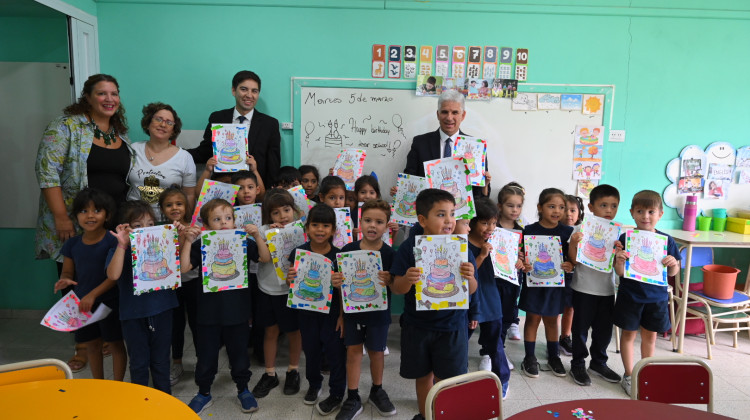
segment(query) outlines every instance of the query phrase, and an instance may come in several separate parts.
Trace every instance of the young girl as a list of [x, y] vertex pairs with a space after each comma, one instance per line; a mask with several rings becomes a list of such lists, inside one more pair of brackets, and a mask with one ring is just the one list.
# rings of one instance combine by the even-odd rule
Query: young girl
[[[369, 400], [383, 417], [395, 415], [397, 411], [382, 386], [386, 343], [391, 316], [390, 307], [379, 311], [348, 314], [344, 314], [344, 343], [347, 349], [346, 360], [346, 372], [348, 387], [347, 396], [338, 417], [349, 419], [356, 417], [363, 409], [358, 390], [364, 346], [365, 343], [369, 354], [372, 385], [369, 394]], [[390, 286], [392, 279], [389, 272], [393, 258], [393, 249], [382, 241], [382, 235], [386, 232], [392, 209], [385, 201], [379, 199], [375, 200], [370, 199], [361, 207], [362, 215], [360, 224], [363, 234], [362, 240], [345, 245], [341, 252], [363, 250], [380, 251], [383, 271], [377, 273], [382, 286]], [[341, 283], [344, 279], [342, 273], [334, 273], [332, 278]], [[388, 287], [387, 292], [389, 302], [391, 293]]]
[[[258, 319], [252, 322], [265, 330], [263, 342], [265, 371], [258, 383], [253, 389], [253, 393], [260, 398], [267, 396], [272, 389], [280, 384], [275, 369], [278, 339], [280, 332], [284, 332], [289, 340], [289, 365], [286, 371], [284, 390], [284, 395], [295, 395], [300, 389], [300, 377], [298, 371], [300, 357], [302, 349], [302, 344], [296, 312], [287, 306], [287, 298], [289, 289], [286, 283], [280, 283], [273, 263], [259, 263], [257, 276], [257, 280], [260, 296], [257, 300], [259, 307], [257, 311]], [[267, 192], [262, 207], [262, 221], [264, 225], [261, 229], [264, 235], [269, 228], [282, 228], [298, 219], [299, 215], [292, 196], [287, 190], [274, 188]]]
[[89, 364], [94, 379], [104, 379], [103, 367], [102, 342], [108, 343], [112, 355], [114, 380], [122, 381], [125, 373], [127, 361], [120, 323], [118, 298], [114, 280], [105, 277], [105, 264], [109, 252], [118, 245], [117, 239], [104, 226], [114, 217], [115, 209], [114, 202], [108, 194], [92, 188], [85, 188], [75, 196], [72, 206], [72, 213], [83, 230], [83, 234], [71, 238], [64, 243], [61, 252], [64, 258], [60, 279], [54, 284], [54, 293], [72, 285], [74, 293], [80, 298], [79, 309], [83, 312], [94, 311], [102, 303], [113, 311], [103, 320], [76, 330], [74, 334], [76, 343], [86, 345]]
[[117, 279], [120, 301], [120, 319], [130, 361], [130, 374], [132, 383], [148, 386], [150, 370], [154, 388], [171, 395], [169, 354], [172, 335], [172, 325], [173, 309], [177, 307], [178, 303], [175, 291], [171, 289], [165, 289], [138, 295], [133, 295], [133, 276], [129, 234], [135, 229], [154, 226], [156, 217], [152, 207], [143, 201], [128, 201], [122, 207], [120, 212], [122, 224], [118, 225], [116, 229], [117, 246], [112, 255], [107, 268], [107, 278]]
[[298, 168], [301, 175], [300, 183], [303, 187], [308, 198], [313, 201], [318, 202], [319, 200], [317, 193], [317, 190], [320, 178], [319, 172], [317, 168], [312, 165], [302, 165]]
[[[566, 286], [565, 291], [565, 302], [563, 314], [561, 320], [561, 334], [559, 338], [559, 344], [561, 352], [567, 356], [571, 356], [573, 351], [572, 346], [571, 332], [574, 312], [572, 302], [572, 289]], [[583, 200], [579, 197], [565, 194], [566, 212], [566, 225], [573, 227], [581, 224], [583, 219], [584, 211]]]
[[[548, 358], [548, 365], [556, 376], [566, 377], [566, 371], [559, 356], [558, 330], [557, 321], [559, 314], [563, 312], [565, 289], [556, 287], [529, 287], [524, 283], [521, 291], [519, 308], [525, 311], [527, 315], [524, 327], [524, 337], [525, 357], [522, 363], [522, 370], [528, 376], [534, 378], [538, 377], [539, 367], [535, 354], [535, 346], [537, 331], [539, 324], [543, 320], [547, 342]], [[563, 224], [565, 209], [564, 193], [557, 188], [546, 188], [541, 193], [537, 207], [539, 214], [539, 221], [523, 228], [523, 236], [532, 235], [555, 236], [560, 238], [564, 259], [566, 260], [568, 241], [573, 229]], [[569, 261], [564, 261], [560, 267], [566, 272], [571, 272], [573, 267]], [[530, 272], [532, 268], [531, 262], [525, 261], [523, 271]], [[566, 274], [565, 285], [569, 287], [569, 278]]]
[[[525, 194], [525, 190], [517, 182], [510, 182], [503, 187], [498, 194], [498, 202], [499, 214], [497, 226], [508, 230], [512, 230], [521, 233], [523, 228], [519, 223]], [[507, 334], [511, 340], [520, 340], [521, 336], [519, 331], [518, 300], [521, 288], [520, 286], [504, 279], [496, 278], [496, 282], [501, 297], [503, 312], [503, 324], [501, 330], [501, 339], [504, 344]], [[519, 284], [523, 283], [524, 279], [523, 266], [523, 255], [521, 251], [516, 266], [519, 271]], [[508, 359], [510, 368], [513, 369], [512, 364]]]
[[[197, 393], [189, 403], [189, 407], [198, 414], [213, 403], [210, 392], [218, 367], [219, 352], [222, 345], [226, 348], [232, 379], [235, 383], [242, 412], [249, 413], [258, 411], [258, 403], [247, 387], [251, 376], [247, 345], [249, 337], [248, 323], [251, 311], [249, 288], [234, 289], [217, 292], [206, 292], [201, 288], [198, 294], [198, 342], [195, 381], [199, 388]], [[203, 205], [199, 213], [207, 230], [235, 230], [234, 210], [230, 203], [222, 199], [213, 199]], [[185, 226], [175, 223], [183, 232], [184, 243], [181, 244], [181, 269], [184, 274], [196, 267], [202, 268], [200, 228]], [[247, 261], [270, 262], [270, 254], [256, 226], [249, 224], [244, 226], [245, 232], [256, 240], [246, 240], [247, 252]]]
[[[337, 288], [333, 294], [329, 314], [307, 311], [299, 311], [298, 318], [306, 360], [306, 378], [309, 384], [309, 388], [304, 398], [305, 404], [315, 404], [318, 412], [324, 416], [332, 413], [342, 405], [346, 381], [346, 358], [343, 340], [343, 314], [340, 294], [341, 276], [332, 279], [332, 285]], [[332, 270], [337, 271], [336, 254], [341, 251], [332, 244], [336, 223], [336, 216], [331, 206], [321, 203], [309, 211], [305, 227], [309, 241], [291, 252], [289, 256], [290, 263], [294, 261], [296, 249], [305, 250], [320, 254], [331, 260], [333, 264]], [[324, 400], [316, 403], [321, 391], [323, 378], [320, 369], [323, 350], [329, 363], [330, 369], [329, 387], [330, 395]], [[292, 266], [287, 273], [287, 285], [295, 280], [297, 273]]]
[[[354, 192], [356, 199], [355, 207], [352, 210], [352, 219], [354, 228], [353, 233], [354, 238], [359, 238], [360, 230], [358, 226], [358, 211], [357, 207], [360, 203], [364, 203], [371, 200], [381, 199], [380, 187], [377, 178], [371, 175], [363, 175], [355, 181]], [[388, 233], [392, 232], [398, 229], [398, 224], [394, 222], [388, 222]]]
[[[172, 386], [178, 383], [184, 371], [182, 361], [184, 346], [184, 331], [187, 322], [192, 334], [194, 348], [197, 348], [197, 329], [196, 325], [197, 297], [201, 281], [194, 281], [198, 276], [198, 270], [194, 269], [181, 275], [181, 287], [176, 289], [178, 305], [174, 310], [172, 316], [172, 334], [171, 338], [172, 354], [172, 366], [169, 379]], [[163, 215], [171, 223], [180, 222], [186, 226], [190, 224], [189, 209], [190, 204], [184, 191], [174, 184], [162, 192], [159, 198], [159, 206]]]
[[336, 176], [331, 175], [324, 177], [320, 184], [319, 195], [319, 199], [321, 203], [324, 203], [333, 208], [340, 208], [346, 206], [346, 186], [343, 180]]

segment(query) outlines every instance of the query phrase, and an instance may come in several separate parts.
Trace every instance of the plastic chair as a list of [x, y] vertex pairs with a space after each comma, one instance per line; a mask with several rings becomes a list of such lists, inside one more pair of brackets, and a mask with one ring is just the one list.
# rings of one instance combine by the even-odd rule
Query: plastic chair
[[73, 374], [69, 366], [62, 361], [55, 359], [41, 359], [0, 365], [0, 386], [26, 382], [60, 379], [73, 379]]
[[[675, 322], [676, 317], [674, 308], [680, 304], [683, 295], [682, 282], [682, 278], [674, 278], [674, 285], [669, 287], [669, 301], [670, 319], [672, 327], [671, 330], [671, 339], [674, 352], [677, 348], [677, 334]], [[691, 265], [688, 269], [713, 264], [714, 258], [713, 249], [705, 247], [695, 247], [692, 252]], [[680, 274], [684, 277], [686, 268], [686, 256], [687, 248], [683, 245], [679, 250], [681, 258], [681, 269]], [[686, 316], [686, 320], [681, 320], [682, 325], [687, 325], [687, 321], [693, 319], [701, 319], [704, 323], [707, 338], [709, 329], [702, 318], [697, 316]], [[688, 307], [697, 305], [692, 298], [691, 294], [688, 294]], [[710, 345], [707, 341], [707, 346], [710, 360]], [[698, 288], [702, 289], [702, 285], [698, 285]]]
[[486, 419], [495, 418], [502, 419], [502, 386], [500, 381], [494, 373], [486, 371], [477, 371], [442, 380], [432, 387], [427, 396], [425, 418], [430, 420], [473, 419]]
[[706, 404], [708, 412], [713, 413], [713, 375], [710, 366], [702, 359], [687, 356], [681, 357], [650, 357], [640, 360], [633, 369], [632, 378], [631, 399], [672, 404]]

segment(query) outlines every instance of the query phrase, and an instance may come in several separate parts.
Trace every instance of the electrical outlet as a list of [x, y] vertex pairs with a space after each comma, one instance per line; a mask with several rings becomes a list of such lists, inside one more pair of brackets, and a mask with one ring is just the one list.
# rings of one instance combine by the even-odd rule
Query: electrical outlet
[[625, 137], [626, 135], [625, 130], [610, 130], [609, 133], [609, 141], [612, 142], [623, 142], [625, 141]]
[[293, 129], [293, 123], [291, 122], [283, 122], [282, 125], [282, 129], [286, 130], [290, 130]]

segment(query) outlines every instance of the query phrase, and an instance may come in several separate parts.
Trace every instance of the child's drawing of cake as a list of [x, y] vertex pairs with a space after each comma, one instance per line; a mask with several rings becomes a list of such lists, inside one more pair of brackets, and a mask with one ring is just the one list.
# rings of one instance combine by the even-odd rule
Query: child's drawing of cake
[[422, 293], [429, 296], [437, 298], [444, 298], [452, 296], [458, 293], [458, 285], [456, 281], [455, 276], [450, 270], [450, 265], [447, 256], [448, 250], [441, 246], [436, 249], [436, 259], [431, 268], [430, 274], [427, 275], [426, 285], [422, 289]]
[[507, 252], [506, 244], [504, 242], [500, 242], [498, 250], [496, 250], [496, 257], [495, 259], [497, 268], [502, 272], [506, 274], [511, 274], [511, 270], [508, 257]]
[[213, 280], [222, 281], [226, 281], [239, 276], [239, 272], [237, 270], [233, 255], [229, 248], [229, 241], [219, 240], [219, 251], [215, 254], [213, 262], [210, 267], [212, 272], [210, 276]]
[[224, 147], [219, 151], [218, 162], [228, 164], [233, 164], [240, 163], [242, 160], [239, 149], [237, 141], [234, 134], [230, 132], [231, 133], [227, 133], [227, 138], [224, 144]]
[[341, 166], [338, 170], [337, 175], [341, 178], [347, 183], [350, 183], [355, 181], [354, 167], [354, 163], [351, 161], [351, 157], [347, 155]]
[[363, 261], [357, 260], [355, 266], [355, 275], [350, 286], [350, 292], [347, 299], [354, 301], [369, 301], [377, 298], [377, 293], [374, 282], [366, 270], [366, 263]]
[[300, 283], [295, 293], [297, 297], [306, 301], [318, 301], [324, 299], [323, 288], [320, 276], [320, 263], [312, 262], [308, 271]]
[[418, 191], [417, 190], [417, 185], [412, 183], [406, 185], [406, 191], [404, 194], [402, 199], [397, 206], [395, 211], [400, 215], [406, 217], [412, 217], [416, 216], [416, 199]]
[[643, 240], [637, 249], [631, 265], [632, 269], [646, 275], [656, 275], [659, 273], [651, 242], [650, 240]]
[[551, 278], [557, 276], [557, 271], [549, 253], [547, 252], [547, 248], [544, 244], [540, 244], [537, 256], [532, 265], [533, 269], [532, 273], [534, 277], [542, 279]]
[[457, 182], [453, 177], [453, 173], [447, 168], [444, 168], [440, 170], [442, 176], [442, 180], [438, 188], [445, 191], [451, 193], [454, 197], [456, 201], [455, 209], [457, 210], [467, 204], [462, 195]]
[[473, 155], [473, 154], [471, 150], [467, 150], [464, 155], [464, 158], [466, 162], [467, 167], [473, 174], [476, 170], [476, 159]]
[[145, 254], [141, 258], [141, 273], [139, 277], [142, 280], [148, 280], [152, 281], [157, 280], [161, 280], [169, 276], [172, 272], [168, 266], [167, 259], [163, 256], [163, 252], [159, 247], [159, 239], [149, 234], [146, 236], [146, 243], [147, 245]]
[[602, 262], [606, 260], [606, 255], [605, 242], [603, 236], [603, 230], [600, 226], [595, 227], [593, 235], [590, 236], [589, 239], [584, 246], [583, 253], [585, 256], [594, 261]]

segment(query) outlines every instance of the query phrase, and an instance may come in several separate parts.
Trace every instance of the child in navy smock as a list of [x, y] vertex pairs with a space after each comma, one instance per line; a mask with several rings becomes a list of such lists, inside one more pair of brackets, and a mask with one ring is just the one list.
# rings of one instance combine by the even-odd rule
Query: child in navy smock
[[[547, 341], [548, 365], [555, 376], [565, 377], [567, 373], [559, 356], [558, 329], [558, 317], [563, 311], [565, 296], [565, 288], [561, 287], [530, 287], [524, 282], [521, 291], [519, 307], [527, 313], [524, 329], [524, 339], [525, 355], [521, 369], [528, 376], [534, 378], [538, 377], [539, 367], [535, 353], [535, 349], [537, 330], [540, 322], [544, 321], [545, 334]], [[572, 232], [572, 227], [564, 225], [561, 221], [565, 215], [565, 206], [564, 193], [557, 188], [546, 188], [541, 193], [537, 207], [539, 214], [539, 221], [524, 228], [523, 232], [524, 238], [528, 235], [556, 236], [560, 238], [564, 261], [561, 267], [566, 273], [570, 273], [574, 267], [567, 259], [568, 240]], [[532, 268], [531, 262], [526, 261], [524, 270], [528, 273]], [[570, 276], [565, 274], [565, 286], [569, 287]]]
[[173, 309], [179, 306], [175, 290], [165, 289], [134, 295], [133, 288], [133, 276], [129, 234], [135, 229], [154, 226], [156, 217], [152, 207], [143, 201], [128, 201], [122, 207], [120, 213], [123, 223], [116, 227], [118, 247], [110, 251], [107, 264], [107, 273], [109, 278], [118, 279], [120, 310], [120, 319], [130, 361], [130, 374], [132, 383], [148, 386], [150, 371], [154, 388], [171, 395], [170, 370], [170, 351], [172, 332]]

